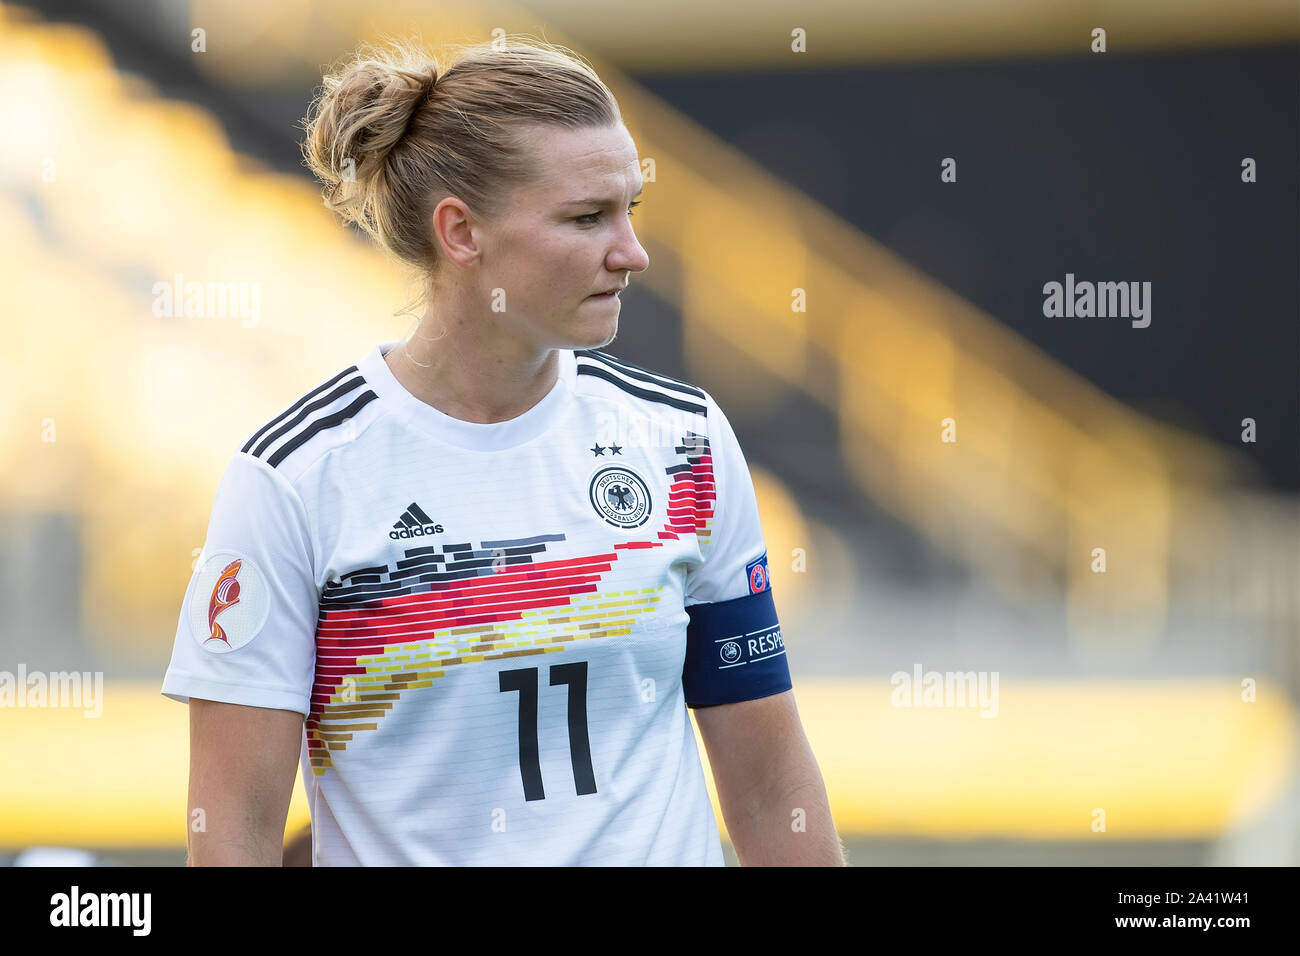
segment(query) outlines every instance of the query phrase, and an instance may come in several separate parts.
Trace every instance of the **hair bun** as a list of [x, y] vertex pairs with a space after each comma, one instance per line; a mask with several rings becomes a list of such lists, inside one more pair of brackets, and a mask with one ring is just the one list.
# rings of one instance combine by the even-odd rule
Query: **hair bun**
[[440, 70], [431, 57], [415, 57], [411, 51], [374, 51], [353, 61], [344, 70], [326, 77], [313, 114], [308, 117], [308, 135], [305, 150], [309, 166], [332, 186], [332, 199], [346, 205], [351, 182], [363, 187], [382, 169], [393, 149], [401, 142], [437, 85]]

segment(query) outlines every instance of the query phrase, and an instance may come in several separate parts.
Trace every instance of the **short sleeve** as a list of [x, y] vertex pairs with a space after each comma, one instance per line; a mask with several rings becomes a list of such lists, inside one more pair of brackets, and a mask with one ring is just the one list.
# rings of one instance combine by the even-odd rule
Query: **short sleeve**
[[315, 632], [319, 604], [307, 512], [301, 499], [285, 477], [259, 458], [237, 451], [220, 481], [204, 544], [182, 603], [171, 660], [163, 681], [162, 694], [186, 704], [191, 697], [309, 714], [315, 663]]
[[702, 561], [689, 569], [685, 580], [685, 604], [689, 619], [683, 682], [688, 707], [712, 706], [768, 696], [792, 689], [785, 649], [768, 576], [767, 556], [753, 483], [731, 424], [711, 396], [706, 395], [708, 447], [713, 472], [715, 502], [707, 543], [701, 542]]

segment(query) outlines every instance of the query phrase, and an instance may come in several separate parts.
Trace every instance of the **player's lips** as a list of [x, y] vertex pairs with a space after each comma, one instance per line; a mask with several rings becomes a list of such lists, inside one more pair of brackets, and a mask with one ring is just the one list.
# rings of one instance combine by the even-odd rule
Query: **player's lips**
[[610, 300], [616, 299], [621, 291], [627, 286], [623, 285], [605, 291], [588, 296], [589, 299]]

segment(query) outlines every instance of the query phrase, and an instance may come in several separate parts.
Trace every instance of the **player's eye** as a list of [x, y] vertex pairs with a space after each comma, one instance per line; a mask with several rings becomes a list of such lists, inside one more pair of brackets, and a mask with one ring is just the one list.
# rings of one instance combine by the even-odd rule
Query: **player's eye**
[[[594, 224], [602, 213], [598, 212], [578, 217], [574, 220], [584, 224]], [[640, 201], [633, 201], [630, 206], [627, 214], [630, 218], [633, 214], [631, 210], [640, 205]]]

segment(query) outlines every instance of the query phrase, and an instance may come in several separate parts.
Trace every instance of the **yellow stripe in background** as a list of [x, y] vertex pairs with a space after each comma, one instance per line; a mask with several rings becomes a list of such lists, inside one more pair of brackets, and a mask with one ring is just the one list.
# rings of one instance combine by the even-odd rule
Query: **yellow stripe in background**
[[1280, 798], [1295, 770], [1296, 714], [1280, 687], [1258, 684], [1255, 703], [1242, 702], [1239, 683], [1231, 680], [1000, 681], [996, 717], [982, 718], [978, 707], [892, 707], [889, 678], [869, 680], [796, 682], [794, 693], [802, 721], [821, 769], [839, 835], [965, 839], [979, 837], [1062, 841], [1095, 839], [1094, 810], [1104, 810], [1105, 837], [1123, 840], [1207, 839], [1254, 820]]
[[[1251, 821], [1280, 798], [1292, 773], [1297, 734], [1295, 714], [1279, 688], [1261, 684], [1254, 703], [1244, 703], [1235, 681], [1001, 681], [996, 718], [982, 718], [978, 708], [891, 707], [889, 678], [851, 681], [799, 680], [794, 688], [800, 714], [820, 765], [841, 836], [1084, 840], [1099, 838], [1092, 830], [1095, 808], [1105, 810], [1106, 837], [1125, 840], [1204, 839]], [[0, 845], [10, 849], [39, 844], [94, 848], [181, 847], [185, 842], [188, 759], [188, 708], [159, 695], [157, 683], [107, 684], [100, 718], [87, 718], [74, 709], [6, 708], [0, 711]], [[310, 819], [300, 778], [296, 783], [287, 826], [291, 833]], [[718, 803], [701, 742], [711, 797]]]
[[[186, 846], [189, 729], [188, 707], [160, 695], [160, 682], [104, 684], [101, 717], [92, 718], [73, 708], [6, 708], [0, 711], [0, 764], [5, 772], [0, 788], [0, 845], [13, 849], [33, 845], [68, 845], [90, 848], [164, 848]], [[309, 821], [309, 813], [299, 772], [289, 812], [290, 832]]]

